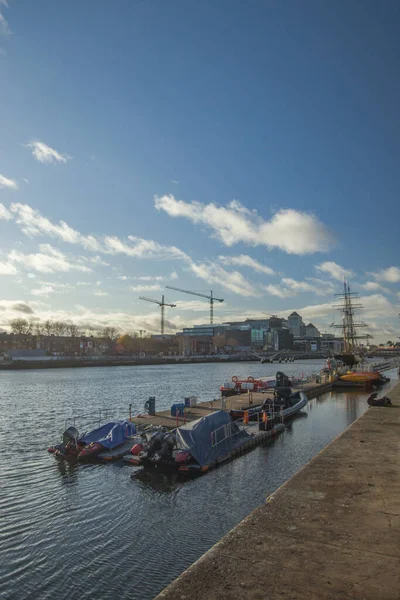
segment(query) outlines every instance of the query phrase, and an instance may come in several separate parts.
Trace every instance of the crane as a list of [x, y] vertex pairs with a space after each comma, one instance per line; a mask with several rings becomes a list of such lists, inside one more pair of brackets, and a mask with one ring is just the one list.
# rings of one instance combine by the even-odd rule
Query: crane
[[176, 304], [166, 303], [165, 303], [164, 299], [164, 295], [162, 295], [162, 297], [161, 302], [157, 300], [151, 298], [143, 297], [139, 297], [139, 299], [157, 304], [160, 306], [161, 310], [161, 334], [163, 337], [164, 333], [165, 311], [165, 306], [174, 307], [176, 307]]
[[213, 322], [214, 302], [216, 301], [221, 302], [225, 301], [224, 300], [213, 296], [213, 292], [211, 289], [210, 294], [210, 295], [203, 294], [196, 292], [178, 288], [170, 286], [166, 286], [167, 289], [169, 289], [189, 294], [201, 297], [206, 298], [209, 300], [210, 304], [210, 323], [212, 326]]

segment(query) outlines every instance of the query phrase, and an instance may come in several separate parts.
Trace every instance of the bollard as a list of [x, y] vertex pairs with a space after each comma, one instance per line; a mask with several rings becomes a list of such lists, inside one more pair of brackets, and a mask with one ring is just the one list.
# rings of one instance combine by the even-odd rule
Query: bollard
[[245, 411], [244, 412], [244, 420], [243, 418], [244, 424], [248, 424], [249, 422], [249, 411], [247, 410]]

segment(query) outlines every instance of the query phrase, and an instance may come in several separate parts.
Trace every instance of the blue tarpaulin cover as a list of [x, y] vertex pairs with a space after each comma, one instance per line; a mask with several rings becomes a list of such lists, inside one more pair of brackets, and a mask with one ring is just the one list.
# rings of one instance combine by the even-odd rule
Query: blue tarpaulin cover
[[229, 453], [232, 449], [244, 443], [249, 437], [246, 431], [240, 429], [236, 422], [232, 420], [231, 416], [225, 411], [216, 411], [186, 425], [179, 427], [176, 431], [176, 437], [179, 445], [182, 449], [187, 450], [200, 466], [205, 466], [222, 457]]
[[104, 448], [111, 449], [116, 447], [123, 443], [128, 437], [136, 433], [136, 428], [134, 424], [126, 420], [120, 421], [112, 421], [82, 436], [79, 441], [89, 445], [92, 442], [99, 442]]

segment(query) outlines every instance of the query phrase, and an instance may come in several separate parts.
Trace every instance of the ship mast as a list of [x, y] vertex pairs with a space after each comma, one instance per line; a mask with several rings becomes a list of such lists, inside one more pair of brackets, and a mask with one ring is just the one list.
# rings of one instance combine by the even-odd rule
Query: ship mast
[[333, 306], [342, 313], [342, 323], [338, 324], [332, 323], [331, 327], [341, 329], [343, 334], [343, 349], [345, 353], [353, 353], [357, 350], [358, 346], [357, 340], [362, 339], [368, 339], [369, 335], [361, 335], [357, 334], [357, 329], [367, 327], [367, 325], [363, 322], [356, 322], [354, 318], [355, 313], [355, 309], [362, 308], [362, 304], [353, 302], [359, 298], [359, 295], [350, 291], [350, 286], [348, 282], [344, 281], [344, 292], [339, 294], [335, 294], [339, 302]]

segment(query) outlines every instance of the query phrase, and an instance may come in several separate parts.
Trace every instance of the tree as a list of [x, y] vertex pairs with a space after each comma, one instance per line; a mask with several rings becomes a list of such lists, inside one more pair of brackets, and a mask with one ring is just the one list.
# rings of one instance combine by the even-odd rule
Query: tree
[[389, 340], [390, 341], [387, 341], [386, 345], [389, 346], [393, 346], [393, 341]]
[[117, 340], [120, 336], [120, 334], [116, 328], [114, 327], [105, 327], [99, 331], [98, 336], [99, 338], [104, 340], [109, 339], [113, 341]]
[[49, 336], [54, 333], [53, 324], [53, 322], [49, 320], [46, 320], [43, 325], [43, 328], [45, 335]]
[[55, 335], [62, 336], [66, 331], [67, 327], [67, 323], [66, 323], [62, 321], [55, 321], [53, 324], [53, 330]]
[[67, 323], [66, 326], [66, 332], [71, 336], [77, 337], [81, 334], [77, 325], [73, 323]]
[[117, 345], [122, 346], [126, 352], [131, 353], [133, 353], [137, 351], [138, 347], [138, 342], [140, 342], [140, 340], [135, 340], [129, 335], [128, 334], [124, 334], [117, 339]]
[[22, 318], [13, 319], [10, 323], [12, 333], [20, 335], [25, 333], [25, 335], [30, 333], [30, 326], [27, 320]]
[[37, 336], [40, 336], [44, 334], [44, 328], [42, 323], [40, 322], [36, 322], [33, 327], [32, 329], [33, 333]]

